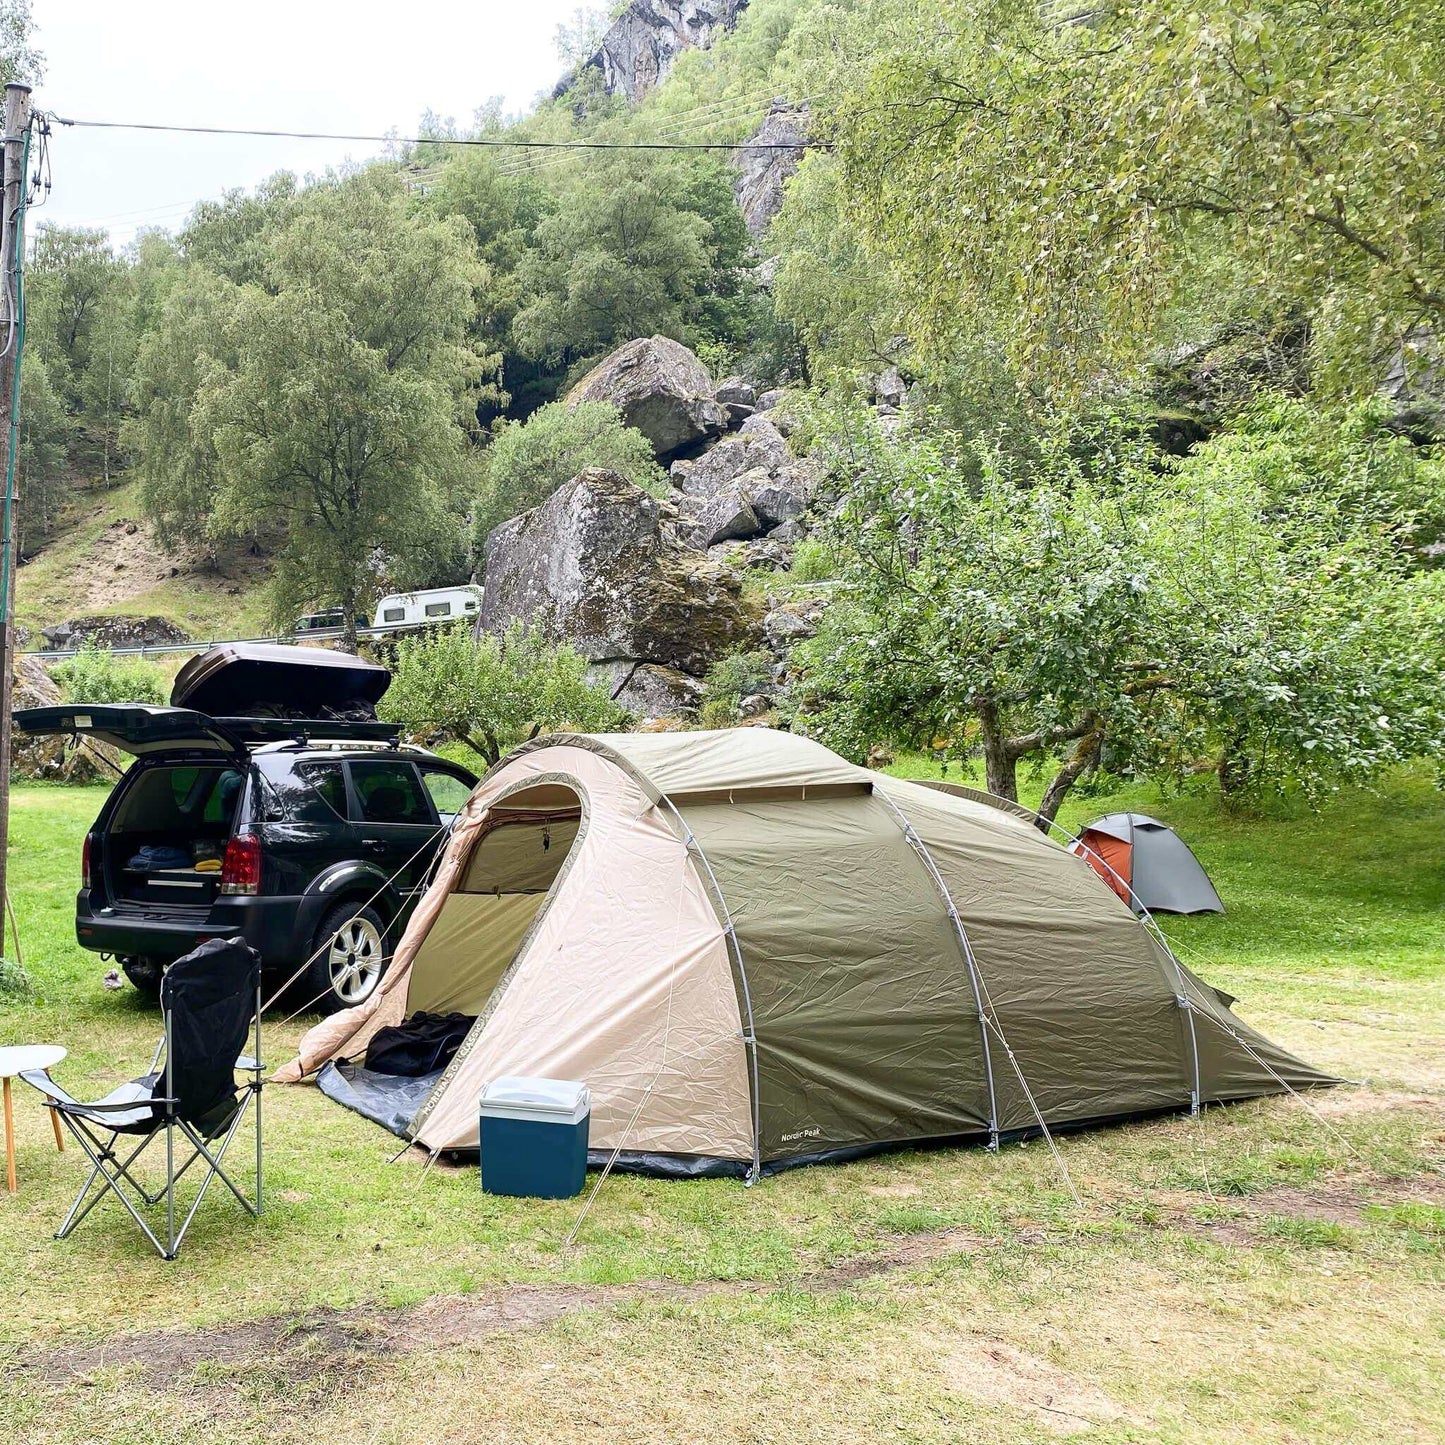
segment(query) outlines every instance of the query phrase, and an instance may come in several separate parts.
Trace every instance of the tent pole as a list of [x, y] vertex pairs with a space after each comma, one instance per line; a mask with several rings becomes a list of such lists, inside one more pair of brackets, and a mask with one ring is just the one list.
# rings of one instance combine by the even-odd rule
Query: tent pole
[[972, 948], [950, 892], [933, 859], [907, 817], [892, 799], [876, 788], [873, 795], [884, 802], [899, 824], [906, 840], [922, 862], [945, 906], [967, 968], [977, 1010], [988, 1091], [989, 1127], [989, 1149], [997, 1153], [1000, 1135], [993, 1064], [988, 1031], [988, 1023]]
[[759, 1179], [761, 1167], [760, 1132], [760, 1090], [756, 1035], [750, 990], [741, 950], [727, 902], [705, 852], [681, 813], [666, 794], [659, 794], [659, 800], [672, 814], [681, 830], [686, 849], [700, 862], [710, 884], [715, 906], [719, 911], [740, 981], [745, 1018], [743, 1040], [749, 1052], [753, 1123], [753, 1159], [745, 1184], [750, 1186]]

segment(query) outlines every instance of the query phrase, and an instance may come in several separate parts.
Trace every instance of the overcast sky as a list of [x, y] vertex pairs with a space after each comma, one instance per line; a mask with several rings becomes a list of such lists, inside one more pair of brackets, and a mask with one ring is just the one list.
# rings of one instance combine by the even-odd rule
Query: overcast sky
[[[410, 135], [427, 109], [465, 123], [488, 98], [500, 95], [508, 112], [526, 110], [563, 72], [553, 44], [557, 25], [570, 19], [580, 0], [433, 0], [417, 5], [372, 0], [33, 0], [38, 46], [45, 54], [45, 79], [34, 95], [39, 108], [75, 118], [362, 133]], [[33, 220], [107, 228], [120, 244], [145, 225], [177, 226], [194, 203], [236, 186], [249, 187], [281, 168], [303, 174], [377, 153], [376, 145], [57, 128], [52, 144], [54, 186], [51, 201]]]

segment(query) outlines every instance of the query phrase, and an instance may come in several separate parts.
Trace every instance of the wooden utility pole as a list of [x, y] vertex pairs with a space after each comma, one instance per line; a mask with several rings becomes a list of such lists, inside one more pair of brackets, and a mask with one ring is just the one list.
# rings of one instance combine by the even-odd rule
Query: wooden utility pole
[[[31, 87], [13, 82], [5, 88], [3, 152], [4, 162], [3, 212], [0, 216], [0, 377], [0, 462], [4, 463], [3, 499], [0, 503], [0, 623], [0, 910], [8, 913], [9, 804], [12, 730], [11, 707], [15, 661], [14, 592], [17, 561], [15, 476], [18, 460], [20, 329], [20, 270], [23, 259], [22, 210], [26, 184], [26, 137], [31, 121]], [[4, 958], [4, 915], [0, 912], [0, 958]]]

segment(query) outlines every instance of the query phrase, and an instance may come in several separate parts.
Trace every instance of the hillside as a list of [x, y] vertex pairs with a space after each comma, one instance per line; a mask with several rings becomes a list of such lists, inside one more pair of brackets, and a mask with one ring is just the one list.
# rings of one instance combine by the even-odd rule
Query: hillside
[[40, 647], [40, 629], [81, 616], [162, 617], [196, 638], [255, 636], [266, 630], [263, 587], [270, 574], [270, 561], [239, 546], [210, 559], [186, 547], [164, 547], [142, 513], [136, 482], [105, 488], [80, 488], [66, 510], [64, 522], [48, 543], [17, 571], [16, 623], [30, 633], [26, 648]]

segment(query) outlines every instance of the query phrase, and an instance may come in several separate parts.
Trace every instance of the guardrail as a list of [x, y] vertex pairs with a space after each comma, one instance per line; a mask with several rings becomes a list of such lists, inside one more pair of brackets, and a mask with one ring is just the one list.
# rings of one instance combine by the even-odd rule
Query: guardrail
[[[287, 644], [316, 640], [341, 639], [345, 630], [338, 628], [253, 638], [229, 638], [179, 643], [138, 644], [106, 648], [115, 656], [143, 656], [182, 652], [203, 652], [212, 647], [233, 643]], [[357, 638], [397, 634], [424, 627], [435, 626], [437, 622], [413, 622], [356, 629]], [[59, 660], [75, 656], [81, 648], [72, 647], [60, 649], [23, 650], [18, 655], [48, 660]], [[456, 618], [439, 619], [443, 624]]]

